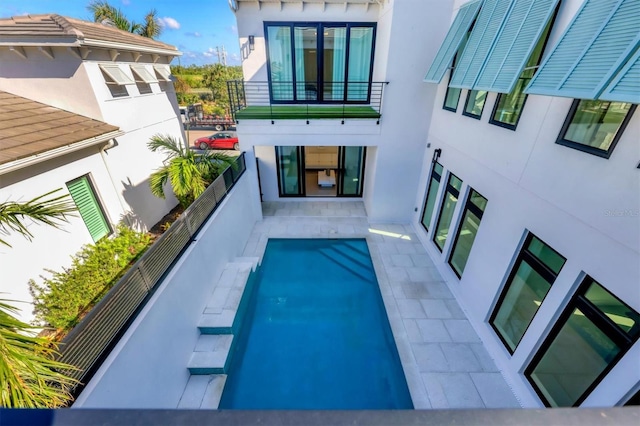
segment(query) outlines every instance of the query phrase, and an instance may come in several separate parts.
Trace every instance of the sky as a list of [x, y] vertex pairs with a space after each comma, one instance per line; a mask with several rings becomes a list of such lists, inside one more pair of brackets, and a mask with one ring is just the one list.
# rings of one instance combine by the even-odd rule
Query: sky
[[[128, 19], [137, 22], [142, 22], [146, 13], [155, 8], [164, 29], [158, 40], [175, 46], [182, 52], [182, 56], [173, 60], [172, 65], [180, 65], [187, 66], [193, 64], [200, 65], [217, 63], [216, 47], [224, 47], [227, 52], [227, 65], [240, 65], [240, 53], [235, 16], [229, 7], [227, 0], [107, 0], [111, 5], [120, 9]], [[0, 18], [7, 18], [18, 15], [54, 14], [92, 21], [92, 16], [87, 7], [91, 0], [0, 0]]]

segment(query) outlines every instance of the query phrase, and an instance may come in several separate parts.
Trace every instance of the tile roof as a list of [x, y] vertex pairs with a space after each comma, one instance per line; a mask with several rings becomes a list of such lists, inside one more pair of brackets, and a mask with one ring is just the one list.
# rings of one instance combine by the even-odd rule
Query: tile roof
[[0, 91], [0, 165], [93, 138], [104, 136], [119, 130], [118, 127], [28, 99], [2, 91]]
[[91, 45], [96, 42], [115, 43], [119, 45], [127, 45], [132, 48], [136, 47], [169, 51], [179, 54], [177, 48], [171, 45], [109, 26], [53, 14], [31, 15], [0, 19], [0, 45], [27, 45], [55, 43], [76, 46]]

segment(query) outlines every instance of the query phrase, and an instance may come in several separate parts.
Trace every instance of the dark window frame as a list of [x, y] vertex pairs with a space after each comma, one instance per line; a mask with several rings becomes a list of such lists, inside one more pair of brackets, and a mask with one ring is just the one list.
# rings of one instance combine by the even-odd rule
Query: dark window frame
[[[429, 232], [428, 226], [424, 225], [423, 220], [427, 205], [429, 192], [431, 188], [432, 180], [435, 179], [440, 185], [442, 180], [442, 175], [436, 172], [435, 168], [437, 163], [441, 166], [444, 172], [444, 166], [437, 161], [431, 161], [431, 172], [429, 175], [429, 179], [426, 191], [425, 192], [425, 196], [423, 206], [420, 217], [420, 222], [425, 231]], [[433, 205], [435, 211], [436, 206], [438, 206], [435, 204]], [[432, 215], [430, 222], [433, 218]], [[437, 198], [436, 201], [437, 204]]]
[[[460, 191], [450, 184], [451, 178], [453, 176], [461, 182], [461, 186], [463, 184], [463, 180], [461, 179], [453, 173], [449, 171], [447, 177], [447, 181], [440, 202], [439, 210], [436, 223], [434, 228], [436, 232], [434, 232], [431, 239], [438, 250], [442, 253], [444, 252], [444, 248], [446, 245], [446, 238], [442, 248], [441, 249], [435, 240], [437, 236], [437, 230], [439, 226], [440, 222], [442, 218], [442, 213], [445, 203], [448, 192], [456, 196], [456, 205], [457, 207], [460, 195]], [[447, 233], [447, 240], [450, 234], [451, 233]], [[455, 206], [454, 208], [454, 215], [455, 213]], [[452, 222], [453, 224], [453, 217]], [[451, 223], [450, 228], [451, 230]]]
[[[337, 193], [336, 197], [349, 198], [362, 198], [364, 189], [364, 178], [366, 170], [366, 162], [367, 146], [359, 146], [363, 149], [362, 156], [360, 159], [361, 165], [361, 173], [358, 193], [354, 195], [352, 194], [346, 194], [342, 193], [344, 184], [344, 174], [345, 173], [341, 172], [338, 179], [336, 183], [337, 187]], [[346, 154], [345, 146], [338, 146], [339, 151], [338, 153], [339, 159], [338, 164], [339, 168], [344, 169], [344, 166]]]
[[[531, 232], [528, 232], [508, 275], [507, 279], [501, 289], [498, 299], [493, 308], [490, 316], [488, 322], [491, 327], [511, 356], [515, 353], [522, 339], [526, 334], [528, 329], [533, 321], [543, 303], [566, 262], [566, 257], [563, 256], [550, 245], [540, 238]], [[516, 344], [513, 350], [494, 323], [500, 309], [503, 303], [520, 266], [525, 261], [532, 269], [549, 282], [550, 286], [549, 290], [541, 300], [539, 305], [524, 331], [521, 338]], [[532, 253], [527, 249], [534, 237], [556, 254], [562, 258], [564, 262], [557, 274], [553, 271]]]
[[[636, 311], [597, 281], [586, 274], [578, 289], [563, 309], [562, 313], [525, 369], [524, 376], [545, 406], [551, 406], [540, 390], [531, 378], [531, 374], [557, 337], [561, 329], [565, 326], [575, 309], [579, 309], [594, 325], [616, 344], [620, 346], [620, 352], [609, 362], [607, 366], [595, 379], [576, 401], [572, 407], [578, 407], [592, 392], [623, 357], [638, 339], [638, 335], [629, 337], [625, 332], [618, 327], [601, 311], [586, 298], [586, 292], [594, 283], [606, 291], [625, 306], [635, 312]], [[609, 332], [614, 333], [613, 337]]]
[[477, 115], [467, 112], [467, 107], [469, 103], [471, 93], [477, 90], [473, 89], [468, 89], [466, 98], [462, 112], [462, 115], [473, 118], [479, 120], [481, 120], [483, 112], [487, 102], [486, 103], [489, 92], [486, 92], [485, 99], [483, 103], [482, 108], [479, 115]]
[[304, 151], [301, 146], [296, 146], [296, 153], [298, 165], [298, 169], [297, 171], [299, 182], [299, 194], [285, 194], [282, 192], [281, 181], [281, 169], [279, 149], [277, 149], [281, 146], [274, 146], [275, 152], [276, 162], [276, 166], [278, 185], [278, 191], [279, 197], [284, 198], [296, 198], [305, 197], [306, 195], [305, 179], [301, 171], [305, 170], [299, 165], [304, 164]]
[[[269, 99], [271, 104], [360, 104], [365, 105], [370, 103], [377, 35], [377, 22], [357, 22], [353, 21], [339, 22], [311, 21], [264, 21], [263, 27], [265, 42], [266, 63], [269, 89]], [[318, 35], [324, 34], [324, 28], [346, 28], [345, 66], [344, 83], [345, 83], [343, 100], [321, 100], [319, 95], [317, 100], [304, 99], [297, 100], [297, 84], [295, 72], [295, 42], [294, 27], [316, 27]], [[293, 67], [292, 72], [293, 100], [274, 100], [273, 96], [271, 76], [271, 63], [269, 53], [268, 29], [270, 26], [289, 27], [291, 38], [291, 55]], [[351, 27], [362, 28], [372, 28], [372, 41], [367, 96], [366, 100], [347, 100], [348, 94], [348, 83]], [[324, 55], [317, 54], [318, 84], [317, 90], [319, 94], [323, 93], [323, 86], [324, 82], [321, 78], [324, 68]], [[324, 37], [318, 36], [316, 42], [317, 52], [324, 52]]]
[[486, 200], [488, 205], [488, 199], [480, 193], [474, 189], [470, 187], [467, 195], [465, 203], [463, 207], [460, 215], [460, 219], [457, 227], [454, 240], [452, 243], [450, 252], [448, 258], [447, 262], [450, 267], [458, 278], [460, 279], [462, 275], [461, 273], [460, 275], [451, 262], [460, 234], [464, 220], [467, 210], [471, 211], [477, 217], [481, 220], [484, 212], [470, 200], [474, 192], [482, 197]]
[[[574, 99], [566, 118], [556, 140], [556, 144], [571, 148], [590, 154], [607, 159], [610, 157], [614, 149], [631, 119], [636, 109], [637, 104], [632, 104], [614, 137], [608, 150], [606, 151], [593, 147], [572, 141], [564, 139], [566, 133], [574, 118], [578, 108], [578, 106], [583, 99]], [[609, 101], [600, 101], [603, 102], [611, 102]]]
[[[457, 113], [457, 110], [459, 106], [461, 91], [461, 89], [453, 88], [451, 88], [448, 84], [443, 102], [443, 104], [442, 109], [448, 111], [455, 113]], [[451, 89], [455, 89], [459, 90], [457, 97], [456, 106], [456, 108], [451, 108], [446, 105], [447, 104], [447, 100]], [[450, 82], [451, 76], [450, 74], [449, 78], [449, 82]]]

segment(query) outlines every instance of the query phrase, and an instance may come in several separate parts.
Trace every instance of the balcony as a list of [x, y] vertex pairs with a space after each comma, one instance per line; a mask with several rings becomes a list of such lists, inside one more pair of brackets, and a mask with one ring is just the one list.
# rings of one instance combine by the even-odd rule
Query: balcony
[[276, 120], [304, 120], [308, 121], [314, 119], [336, 119], [341, 120], [343, 125], [345, 119], [368, 119], [380, 122], [383, 93], [386, 82], [323, 82], [316, 84], [285, 82], [251, 81], [234, 80], [227, 82], [231, 109], [235, 122], [247, 119], [271, 120], [273, 125]]

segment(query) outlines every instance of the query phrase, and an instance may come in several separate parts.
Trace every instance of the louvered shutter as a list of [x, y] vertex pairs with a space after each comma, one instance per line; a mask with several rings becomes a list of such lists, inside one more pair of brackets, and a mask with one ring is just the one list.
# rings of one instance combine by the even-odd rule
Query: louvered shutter
[[558, 43], [538, 71], [525, 91], [527, 93], [587, 99], [597, 99], [632, 55], [640, 40], [639, 22], [640, 12], [640, 0], [586, 0], [582, 7]]
[[424, 79], [425, 82], [440, 83], [447, 69], [450, 65], [464, 38], [477, 15], [483, 0], [477, 0], [468, 3], [460, 8], [449, 30]]
[[78, 209], [80, 215], [86, 225], [93, 240], [96, 242], [106, 235], [110, 234], [110, 228], [106, 220], [100, 207], [87, 177], [83, 177], [67, 183], [67, 187], [72, 198]]
[[527, 63], [555, 9], [559, 0], [515, 0], [508, 16], [485, 63], [478, 79], [473, 88], [479, 90], [502, 93], [510, 93], [513, 89]]
[[471, 34], [461, 57], [455, 69], [449, 85], [451, 87], [470, 89], [474, 88], [474, 86], [487, 57], [493, 46], [497, 36], [509, 11], [512, 4], [512, 0], [485, 0], [483, 4]]
[[631, 102], [629, 103], [640, 104], [640, 49], [639, 47], [634, 56], [630, 59], [625, 67], [620, 71], [616, 77], [599, 98], [603, 100], [610, 101]]

